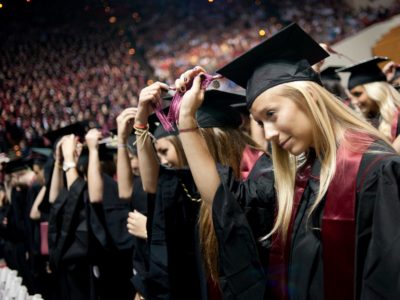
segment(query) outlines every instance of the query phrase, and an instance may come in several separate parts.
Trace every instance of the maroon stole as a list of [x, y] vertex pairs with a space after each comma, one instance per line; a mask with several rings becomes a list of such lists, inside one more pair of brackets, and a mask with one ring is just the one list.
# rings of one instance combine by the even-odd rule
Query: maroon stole
[[397, 135], [398, 122], [399, 116], [399, 109], [396, 109], [395, 113], [392, 120], [391, 129], [391, 135], [392, 139], [391, 142], [392, 142], [396, 139]]
[[245, 181], [253, 168], [256, 162], [262, 154], [263, 152], [253, 149], [248, 146], [246, 146], [243, 152], [242, 157], [240, 164], [240, 167], [241, 179]]
[[[355, 291], [355, 258], [356, 248], [355, 244], [356, 228], [355, 217], [356, 201], [357, 176], [363, 154], [374, 140], [369, 138], [370, 142], [363, 146], [358, 147], [357, 154], [341, 144], [337, 152], [336, 171], [327, 191], [321, 229], [323, 250], [324, 290], [324, 299], [328, 300], [335, 299], [354, 299]], [[291, 246], [291, 238], [294, 219], [307, 183], [311, 175], [312, 161], [299, 171], [296, 180], [294, 208], [285, 246], [277, 235], [273, 236], [273, 244], [270, 255], [268, 276], [275, 299], [288, 300], [288, 265]], [[346, 133], [347, 141], [355, 141], [359, 136], [366, 137], [359, 133], [355, 134]]]

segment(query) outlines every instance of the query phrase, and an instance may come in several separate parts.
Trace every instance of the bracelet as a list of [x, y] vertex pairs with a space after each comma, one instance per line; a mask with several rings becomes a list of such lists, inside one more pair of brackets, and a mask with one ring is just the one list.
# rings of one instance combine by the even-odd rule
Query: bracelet
[[124, 144], [118, 143], [117, 148], [127, 148], [127, 144]]
[[179, 129], [179, 133], [192, 132], [198, 130], [199, 128], [197, 125], [196, 127], [190, 128]]
[[154, 137], [149, 131], [148, 125], [145, 129], [138, 128], [134, 127], [135, 128], [135, 132], [134, 132], [137, 137], [135, 142], [134, 142], [132, 146], [138, 145], [140, 140], [142, 148], [148, 136], [150, 136], [153, 140], [154, 138]]
[[135, 128], [133, 129], [146, 129], [148, 128], [148, 124], [145, 124], [135, 123], [133, 127]]

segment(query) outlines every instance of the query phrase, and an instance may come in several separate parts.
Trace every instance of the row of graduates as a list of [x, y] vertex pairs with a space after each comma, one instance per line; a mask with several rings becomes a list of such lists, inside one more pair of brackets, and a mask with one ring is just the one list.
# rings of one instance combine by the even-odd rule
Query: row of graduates
[[[171, 130], [149, 128], [152, 110], [164, 100], [163, 92], [171, 89], [166, 84], [156, 83], [141, 90], [138, 108], [128, 108], [118, 117], [117, 182], [113, 179], [116, 171], [105, 161], [112, 162], [101, 143], [101, 133], [93, 128], [85, 137], [87, 154], [81, 152], [77, 136], [84, 136], [86, 129], [71, 128], [58, 131], [54, 136], [64, 136], [56, 145], [44, 196], [39, 208], [42, 220], [49, 221], [49, 266], [51, 273], [45, 272], [41, 282], [51, 283], [49, 294], [55, 299], [133, 299], [135, 292], [137, 298], [157, 299], [396, 299], [400, 294], [399, 278], [400, 262], [396, 254], [399, 250], [399, 158], [391, 144], [397, 149], [399, 95], [385, 80], [375, 61], [364, 62], [343, 70], [353, 72], [348, 83], [355, 103], [370, 91], [369, 84], [379, 85], [385, 96], [369, 97], [369, 105], [358, 106], [367, 119], [373, 116], [377, 130], [324, 88], [312, 67], [328, 54], [294, 23], [217, 72], [246, 89], [246, 97], [216, 90], [203, 91], [209, 76], [200, 66], [186, 72], [174, 83], [181, 102], [177, 116], [178, 126]], [[241, 114], [230, 106], [246, 102], [253, 119], [258, 122], [263, 136], [271, 145], [268, 152], [240, 130], [243, 124]], [[136, 133], [137, 158], [133, 150], [132, 127]], [[141, 170], [138, 176], [136, 162]]]
[[[135, 130], [143, 191], [153, 199], [153, 216], [147, 220], [149, 256], [144, 298], [149, 299], [394, 299], [400, 297], [399, 218], [400, 207], [399, 178], [399, 128], [398, 115], [400, 96], [376, 64], [383, 58], [375, 58], [338, 70], [351, 73], [347, 88], [357, 111], [353, 110], [323, 87], [319, 75], [311, 67], [327, 57], [328, 53], [296, 24], [292, 24], [216, 72], [246, 89], [246, 105], [271, 147], [266, 151], [240, 131], [241, 117], [232, 107], [241, 102], [240, 95], [206, 89], [213, 77], [199, 66], [185, 72], [174, 82], [176, 91], [166, 119], [159, 107], [166, 98], [162, 95], [172, 88], [159, 81], [143, 89], [140, 94], [138, 109], [121, 113]], [[149, 135], [149, 118], [154, 109], [165, 127], [156, 131], [155, 142]], [[121, 152], [128, 139], [119, 140]], [[171, 120], [178, 126], [171, 129]]]
[[[47, 137], [54, 143], [54, 151], [46, 148], [33, 148], [30, 155], [12, 161], [4, 165], [4, 191], [1, 195], [1, 237], [4, 242], [3, 256], [8, 267], [17, 270], [30, 294], [39, 293], [46, 299], [134, 299], [135, 289], [131, 281], [136, 279], [137, 272], [132, 268], [133, 252], [137, 239], [128, 233], [127, 224], [128, 213], [132, 210], [130, 199], [119, 199], [117, 183], [114, 179], [116, 170], [113, 153], [116, 151], [98, 144], [99, 131], [95, 129], [87, 130], [87, 123], [78, 123], [49, 133]], [[83, 137], [85, 146], [83, 147], [79, 137]], [[140, 262], [135, 267], [141, 268]]]

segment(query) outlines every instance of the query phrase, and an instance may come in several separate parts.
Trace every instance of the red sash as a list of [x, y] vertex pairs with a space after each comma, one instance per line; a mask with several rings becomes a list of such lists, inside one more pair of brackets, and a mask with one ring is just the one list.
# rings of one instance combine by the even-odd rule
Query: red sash
[[[353, 152], [342, 144], [337, 151], [337, 159], [335, 175], [327, 191], [321, 230], [323, 249], [324, 289], [325, 295], [324, 299], [354, 299], [355, 289], [355, 234], [355, 211], [357, 176], [363, 154], [372, 142], [372, 138], [365, 146], [359, 147], [357, 153]], [[296, 180], [294, 206], [291, 223], [288, 233], [288, 239], [283, 252], [283, 246], [279, 238], [273, 237], [274, 241], [269, 261], [269, 273], [268, 277], [273, 286], [271, 287], [275, 298], [284, 300], [288, 299], [288, 264], [289, 252], [291, 247], [290, 242], [294, 219], [305, 188], [311, 175], [311, 165], [300, 171], [302, 176]], [[359, 135], [347, 133], [346, 139], [353, 142]]]
[[288, 285], [288, 262], [290, 245], [291, 239], [290, 241], [294, 219], [299, 207], [300, 202], [306, 186], [311, 175], [312, 166], [316, 157], [311, 157], [306, 163], [296, 174], [296, 182], [294, 200], [294, 207], [287, 237], [285, 250], [282, 250], [284, 246], [281, 238], [277, 233], [272, 236], [273, 241], [269, 257], [268, 274], [267, 273], [268, 281], [271, 285], [271, 291], [274, 299], [286, 300], [288, 297], [287, 291]]
[[392, 142], [396, 139], [397, 135], [398, 121], [399, 115], [399, 111], [397, 108], [396, 110], [392, 120], [391, 129]]
[[246, 146], [243, 152], [241, 161], [240, 166], [241, 178], [242, 180], [246, 180], [254, 165], [258, 159], [262, 154], [262, 152], [258, 150], [253, 149], [248, 146]]

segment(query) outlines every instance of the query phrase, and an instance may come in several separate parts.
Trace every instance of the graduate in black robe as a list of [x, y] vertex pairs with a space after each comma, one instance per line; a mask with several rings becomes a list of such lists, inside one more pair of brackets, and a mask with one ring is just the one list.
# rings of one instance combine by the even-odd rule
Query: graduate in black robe
[[388, 57], [373, 57], [373, 58], [362, 61], [347, 67], [341, 68], [337, 71], [342, 72], [350, 72], [347, 88], [349, 92], [352, 103], [363, 116], [367, 119], [391, 141], [393, 146], [397, 152], [400, 152], [400, 138], [397, 139], [400, 133], [399, 128], [400, 95], [391, 84], [386, 81], [386, 76], [379, 67], [377, 63], [388, 61]]
[[4, 254], [6, 262], [10, 269], [17, 270], [19, 276], [23, 278], [23, 284], [26, 285], [29, 291], [34, 291], [30, 267], [30, 250], [32, 247], [31, 233], [32, 229], [29, 219], [30, 203], [32, 198], [34, 198], [38, 192], [40, 187], [37, 185], [35, 173], [30, 169], [31, 161], [28, 157], [21, 157], [7, 163], [4, 168], [5, 173], [11, 178], [6, 189], [12, 190], [7, 193], [10, 197], [2, 224], [0, 228], [0, 233], [5, 240]]
[[117, 131], [118, 148], [117, 165], [118, 191], [120, 198], [130, 204], [130, 211], [127, 218], [126, 226], [130, 234], [133, 241], [132, 269], [131, 282], [137, 293], [136, 297], [141, 297], [148, 298], [147, 293], [146, 278], [149, 267], [148, 235], [151, 231], [152, 216], [154, 205], [154, 197], [144, 192], [141, 180], [136, 145], [136, 136], [131, 133], [132, 129], [132, 125], [137, 112], [137, 108], [131, 107], [122, 111], [117, 118], [117, 122], [118, 126]]
[[[181, 290], [174, 290], [176, 297], [201, 297], [201, 299], [221, 299], [221, 286], [217, 279], [221, 275], [218, 259], [218, 248], [213, 239], [214, 235], [210, 212], [204, 204], [198, 193], [189, 169], [183, 167], [179, 164], [180, 160], [175, 160], [169, 154], [174, 150], [183, 157], [179, 144], [171, 149], [160, 137], [155, 145], [161, 161], [175, 168], [179, 166], [179, 171], [172, 168], [157, 168], [155, 173], [151, 174], [144, 183], [144, 189], [156, 193], [154, 218], [150, 243], [150, 275], [157, 280], [157, 289], [167, 291], [175, 286]], [[240, 114], [228, 105], [244, 100], [244, 96], [240, 95], [218, 91], [210, 91], [206, 94], [207, 104], [199, 110], [198, 125], [212, 149], [217, 161], [232, 167], [236, 179], [240, 180], [240, 164], [244, 151], [253, 151], [247, 149], [245, 145], [255, 146], [254, 142], [244, 136], [242, 132], [238, 129], [241, 123]], [[160, 100], [159, 96], [161, 91], [165, 86], [157, 83], [143, 90], [141, 96], [142, 105], [145, 106]], [[190, 293], [188, 287], [194, 284], [194, 272], [190, 273], [190, 268], [195, 267], [194, 263], [197, 256], [203, 268], [196, 267], [200, 275], [202, 294]], [[135, 120], [139, 125], [136, 130], [139, 135], [138, 142], [146, 143], [150, 142], [145, 138], [146, 131], [140, 131], [140, 125], [146, 118], [142, 115], [143, 119]], [[139, 164], [153, 160], [151, 151], [141, 154], [139, 146]], [[236, 144], [233, 148], [227, 143], [231, 138], [236, 140]], [[256, 262], [258, 257], [257, 250], [253, 247]], [[154, 189], [154, 175], [158, 188]], [[182, 268], [177, 264], [176, 260], [181, 260]], [[261, 265], [258, 271], [264, 274]], [[199, 222], [198, 230], [194, 225]], [[187, 129], [193, 132], [197, 128]], [[218, 111], [223, 107], [224, 113]], [[139, 104], [138, 117], [141, 111]], [[162, 274], [162, 276], [154, 276], [154, 274]], [[141, 158], [147, 154], [146, 159]], [[182, 278], [182, 272], [186, 278]], [[158, 133], [153, 134], [157, 137]], [[184, 253], [185, 248], [188, 252]]]
[[134, 291], [130, 281], [130, 277], [132, 273], [131, 257], [132, 257], [133, 238], [128, 233], [126, 226], [126, 220], [130, 207], [128, 202], [121, 200], [118, 196], [118, 187], [116, 181], [112, 178], [115, 174], [114, 153], [116, 149], [108, 148], [106, 144], [99, 144], [102, 135], [98, 129], [90, 129], [85, 137], [88, 151], [88, 192], [89, 230], [96, 239], [91, 243], [89, 255], [94, 262], [98, 269], [96, 288], [101, 299], [132, 299], [134, 296]]
[[[278, 202], [273, 230], [265, 238], [272, 237], [267, 277], [258, 276], [258, 285], [246, 295], [252, 295], [251, 299], [375, 299], [394, 299], [400, 296], [399, 273], [400, 260], [398, 256], [400, 227], [397, 216], [400, 210], [399, 179], [399, 157], [381, 133], [358, 117], [321, 86], [320, 79], [311, 66], [329, 55], [297, 25], [292, 24], [221, 69], [217, 72], [243, 87], [247, 87], [247, 103], [254, 118], [264, 128], [265, 138], [272, 143], [272, 158], [274, 169], [274, 184]], [[229, 225], [218, 237], [220, 245], [233, 255], [237, 255], [243, 251], [240, 247], [226, 245], [233, 224], [242, 224], [241, 232], [251, 231], [250, 227], [244, 220], [240, 209], [229, 205], [228, 200], [235, 195], [227, 188], [229, 182], [225, 176], [220, 176], [214, 162], [202, 143], [198, 133], [194, 130], [180, 136], [194, 177], [203, 199], [213, 206], [214, 222]], [[204, 70], [198, 67], [184, 73], [176, 83], [178, 91], [188, 89], [182, 101], [179, 123], [184, 128], [195, 128], [193, 113], [202, 103], [204, 94], [201, 85]], [[245, 299], [239, 292], [248, 282], [243, 279], [232, 285], [232, 299]], [[265, 179], [265, 186], [250, 185], [244, 196], [272, 190], [266, 186], [272, 182]], [[251, 240], [243, 238], [242, 247], [255, 247]], [[263, 196], [258, 203], [267, 203], [272, 191]], [[221, 222], [233, 217], [237, 221]], [[193, 79], [192, 88], [185, 85]], [[226, 200], [222, 205], [217, 201], [221, 198]], [[249, 258], [249, 266], [255, 260]], [[251, 201], [252, 197], [240, 200]], [[257, 273], [257, 264], [252, 269]]]
[[[55, 285], [53, 299], [97, 299], [99, 292], [95, 288], [97, 278], [95, 261], [90, 252], [92, 245], [96, 241], [89, 228], [88, 215], [88, 197], [87, 184], [83, 175], [83, 156], [79, 156], [82, 151], [75, 135], [71, 134], [62, 137], [58, 143], [55, 152], [55, 162], [49, 196], [49, 200], [52, 205], [49, 220], [49, 241], [50, 267], [55, 277]], [[59, 129], [61, 135], [71, 133], [63, 129]], [[74, 132], [74, 126], [70, 129]], [[64, 175], [66, 180], [64, 186]]]

